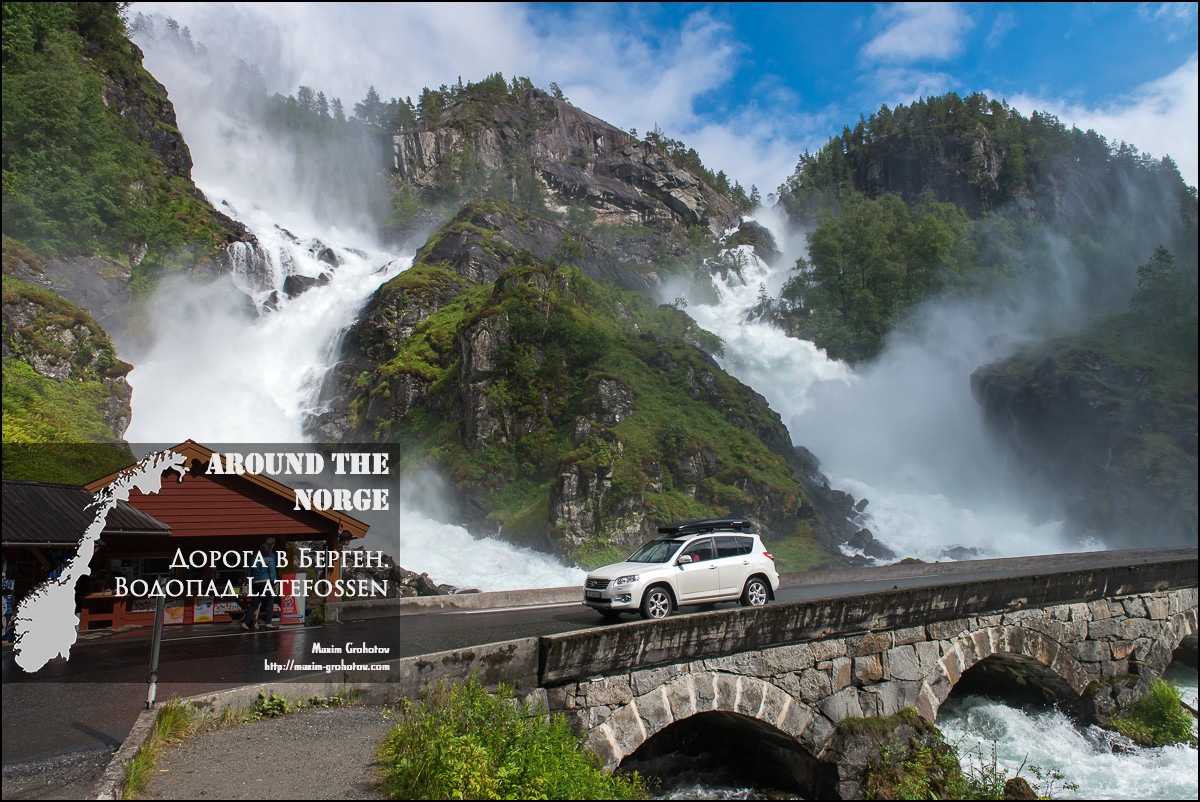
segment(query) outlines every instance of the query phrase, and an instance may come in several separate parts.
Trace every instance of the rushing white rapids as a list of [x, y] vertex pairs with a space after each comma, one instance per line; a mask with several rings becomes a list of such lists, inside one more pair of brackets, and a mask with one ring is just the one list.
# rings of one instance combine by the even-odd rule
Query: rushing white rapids
[[[159, 312], [152, 324], [153, 347], [139, 359], [129, 379], [134, 389], [134, 417], [126, 437], [132, 442], [178, 442], [188, 438], [203, 442], [304, 442], [304, 417], [315, 411], [314, 399], [331, 361], [331, 351], [339, 334], [376, 286], [412, 263], [410, 259], [333, 247], [342, 264], [334, 269], [314, 256], [305, 242], [294, 242], [274, 226], [251, 225], [258, 237], [267, 269], [265, 275], [234, 274], [231, 281], [244, 292], [231, 292], [227, 283], [186, 285], [169, 281], [150, 306]], [[328, 284], [280, 302], [277, 310], [257, 317], [247, 313], [252, 303], [260, 307], [272, 293], [281, 293], [285, 275], [318, 276], [325, 271], [330, 277]]]
[[[1196, 750], [1186, 745], [1155, 748], [1136, 747], [1118, 735], [1094, 726], [1081, 726], [1056, 709], [1027, 710], [976, 696], [952, 699], [941, 709], [937, 723], [950, 743], [956, 743], [965, 764], [991, 763], [994, 744], [996, 763], [1011, 776], [1025, 766], [1021, 773], [1040, 794], [1053, 790], [1053, 798], [1101, 799], [1196, 799], [1198, 792]], [[1197, 673], [1176, 663], [1170, 668], [1165, 677], [1180, 688], [1183, 699], [1195, 707], [1197, 692]], [[1064, 778], [1053, 789], [1042, 785], [1055, 770]], [[1036, 766], [1044, 776], [1041, 782], [1027, 767]], [[1062, 788], [1063, 781], [1079, 786], [1073, 789]]]

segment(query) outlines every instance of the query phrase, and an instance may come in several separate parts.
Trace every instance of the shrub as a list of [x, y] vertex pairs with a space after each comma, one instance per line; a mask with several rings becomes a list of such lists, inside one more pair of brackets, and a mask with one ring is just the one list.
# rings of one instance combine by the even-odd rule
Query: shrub
[[1134, 741], [1145, 746], [1159, 746], [1190, 742], [1192, 718], [1183, 706], [1178, 689], [1166, 680], [1158, 679], [1151, 684], [1144, 695], [1109, 722], [1112, 728]]
[[630, 799], [647, 797], [645, 785], [638, 775], [623, 776], [606, 774], [596, 757], [584, 751], [562, 715], [551, 716], [516, 699], [512, 688], [503, 685], [492, 695], [474, 677], [468, 682], [451, 686], [443, 682], [429, 687], [418, 702], [401, 701], [398, 726], [389, 734], [379, 750], [383, 790], [391, 799]]

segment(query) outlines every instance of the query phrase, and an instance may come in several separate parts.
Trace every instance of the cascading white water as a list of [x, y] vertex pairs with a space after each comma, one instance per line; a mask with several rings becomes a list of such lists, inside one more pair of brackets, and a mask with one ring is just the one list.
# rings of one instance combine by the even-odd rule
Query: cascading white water
[[1009, 354], [1026, 325], [1020, 310], [1000, 305], [927, 309], [909, 334], [894, 337], [879, 360], [857, 371], [828, 357], [812, 343], [791, 338], [771, 323], [747, 317], [763, 296], [776, 297], [798, 255], [805, 251], [801, 233], [792, 233], [777, 211], [761, 210], [759, 221], [772, 232], [783, 254], [773, 268], [760, 261], [749, 246], [740, 246], [729, 253], [741, 269], [715, 273], [713, 281], [719, 300], [714, 304], [688, 288], [668, 287], [689, 297], [688, 312], [703, 327], [723, 338], [725, 354], [717, 360], [722, 367], [764, 395], [788, 427], [794, 443], [812, 450], [833, 485], [869, 502], [865, 525], [900, 556], [914, 556], [928, 560], [946, 559], [944, 552], [955, 545], [978, 550], [979, 556], [1005, 556], [1072, 551], [1103, 546], [1073, 542], [1061, 536], [1059, 521], [1039, 520], [1033, 507], [1008, 488], [1002, 458], [985, 430], [982, 414], [970, 394], [969, 375], [974, 369]]
[[[339, 337], [377, 286], [411, 265], [412, 256], [335, 245], [330, 240], [277, 226], [268, 213], [255, 207], [249, 215], [234, 214], [255, 234], [260, 246], [236, 245], [237, 267], [230, 280], [205, 283], [169, 282], [148, 307], [159, 311], [152, 330], [153, 344], [128, 377], [134, 389], [134, 417], [127, 436], [132, 442], [167, 443], [190, 439], [210, 443], [305, 443], [305, 416], [323, 411], [316, 405], [323, 378], [336, 361]], [[488, 590], [580, 584], [584, 574], [543, 554], [492, 538], [476, 538], [464, 528], [435, 520], [402, 501], [411, 495], [405, 492], [390, 527], [374, 525], [368, 539], [371, 545], [393, 552], [406, 569], [428, 573], [434, 581]], [[283, 293], [287, 276], [322, 277], [330, 278], [289, 300]], [[339, 263], [335, 268], [319, 256], [328, 249]], [[227, 201], [223, 205], [232, 212], [241, 206]]]
[[[361, 203], [348, 202], [342, 211], [305, 173], [306, 167], [239, 104], [230, 70], [237, 58], [192, 49], [147, 31], [139, 38], [148, 68], [166, 85], [194, 161], [193, 179], [213, 205], [248, 227], [259, 245], [232, 245], [233, 275], [217, 281], [166, 280], [145, 307], [149, 319], [117, 341], [122, 355], [132, 359], [133, 420], [126, 436], [130, 442], [164, 444], [193, 439], [203, 443], [305, 443], [305, 416], [321, 412], [318, 400], [323, 378], [336, 362], [339, 337], [378, 286], [412, 264], [413, 253], [393, 254], [375, 242], [363, 220]], [[432, 519], [414, 508], [402, 483], [401, 502], [391, 525], [373, 524], [366, 545], [391, 552], [406, 569], [428, 573], [437, 582], [486, 590], [582, 584], [582, 572], [545, 555], [491, 538], [476, 539], [464, 528]], [[324, 274], [329, 280], [287, 299], [283, 286], [290, 275], [319, 280]], [[377, 160], [378, 151], [368, 150], [362, 158]]]
[[[966, 762], [991, 764], [994, 744], [996, 763], [1011, 776], [1024, 766], [1036, 766], [1047, 779], [1052, 771], [1060, 772], [1065, 781], [1079, 786], [1075, 789], [1054, 788], [1053, 798], [1104, 799], [1197, 799], [1196, 750], [1186, 745], [1153, 748], [1135, 747], [1120, 736], [1094, 726], [1079, 726], [1066, 714], [1051, 708], [1027, 710], [974, 695], [959, 699], [951, 699], [940, 712], [937, 723], [949, 742], [956, 743]], [[1182, 698], [1195, 708], [1197, 695], [1197, 672], [1174, 663], [1165, 677], [1180, 689]], [[1038, 779], [1027, 768], [1021, 774], [1039, 791]]]
[[[336, 269], [314, 257], [304, 242], [295, 242], [274, 227], [248, 220], [261, 245], [251, 253], [248, 245], [237, 246], [250, 272], [236, 272], [229, 281], [204, 284], [168, 282], [148, 306], [157, 313], [150, 332], [153, 345], [139, 360], [128, 378], [134, 389], [134, 416], [126, 437], [132, 442], [179, 442], [190, 437], [201, 442], [305, 443], [304, 418], [314, 410], [314, 398], [329, 367], [329, 346], [378, 285], [412, 263], [411, 256], [399, 258], [383, 253], [332, 247], [341, 263]], [[289, 300], [281, 296], [287, 275], [317, 276], [329, 274], [329, 282]], [[257, 316], [247, 313], [251, 304], [261, 310], [273, 294], [279, 297], [277, 310]]]
[[[746, 317], [763, 295], [776, 296], [803, 245], [776, 214], [766, 210], [758, 220], [771, 230], [784, 255], [773, 269], [758, 260], [747, 245], [731, 254], [741, 269], [714, 274], [718, 303], [689, 299], [688, 313], [725, 342], [721, 366], [764, 395], [788, 425], [793, 441], [814, 451], [833, 485], [870, 501], [867, 524], [878, 538], [903, 556], [938, 559], [949, 545], [977, 548], [981, 556], [1005, 556], [1104, 548], [1100, 543], [1075, 543], [1063, 538], [1058, 521], [1038, 521], [1034, 510], [1008, 488], [996, 447], [989, 439], [968, 385], [971, 370], [1004, 357], [1038, 323], [1039, 315], [1012, 305], [985, 303], [925, 309], [910, 333], [892, 339], [880, 360], [857, 372], [827, 357], [811, 343], [791, 339], [775, 326]], [[1079, 724], [1056, 710], [1033, 711], [975, 696], [947, 703], [937, 722], [968, 764], [982, 754], [990, 761], [994, 742], [998, 763], [1012, 776], [1026, 759], [1048, 774], [1057, 769], [1077, 790], [1055, 789], [1055, 798], [1197, 798], [1196, 752], [1186, 746], [1114, 751], [1112, 733]], [[747, 799], [748, 789], [709, 789], [687, 785], [676, 798]], [[1195, 707], [1197, 672], [1173, 666], [1167, 677], [1181, 689], [1185, 700]], [[677, 295], [689, 288], [669, 287]]]
[[[235, 280], [213, 284], [170, 284], [149, 307], [158, 310], [153, 348], [135, 358], [132, 442], [300, 442], [304, 413], [314, 409], [321, 374], [330, 367], [338, 334], [379, 284], [406, 266], [411, 257], [383, 252], [351, 219], [324, 223], [311, 210], [293, 175], [301, 166], [272, 149], [272, 140], [222, 103], [212, 84], [216, 69], [198, 69], [152, 40], [143, 40], [149, 68], [167, 86], [195, 161], [197, 184], [254, 232], [263, 250], [241, 253], [243, 267]], [[878, 537], [901, 553], [936, 559], [947, 545], [964, 544], [994, 556], [1070, 550], [1054, 522], [1039, 523], [1005, 488], [966, 382], [971, 369], [1008, 353], [1022, 330], [1019, 312], [1007, 307], [932, 310], [914, 336], [893, 341], [884, 359], [859, 373], [766, 324], [744, 321], [745, 312], [758, 301], [760, 283], [774, 296], [803, 245], [768, 214], [763, 216], [785, 254], [774, 269], [747, 256], [740, 276], [717, 281], [718, 304], [691, 299], [688, 313], [726, 342], [722, 366], [767, 397], [788, 425], [794, 442], [812, 449], [835, 485], [870, 500], [870, 526]], [[1168, 750], [1112, 755], [1084, 746], [1066, 751], [1059, 745], [1089, 740], [1073, 724], [1057, 719], [1046, 724], [1014, 707], [968, 702], [961, 731], [950, 708], [941, 723], [953, 737], [967, 737], [972, 709], [1003, 722], [1002, 748], [1018, 761], [1034, 746], [1080, 755], [1066, 764], [1039, 753], [1029, 759], [1081, 783], [1080, 796], [1196, 797], [1194, 752]], [[583, 574], [538, 553], [431, 519], [403, 502], [393, 531], [372, 530], [379, 548], [397, 544], [400, 563], [442, 582], [488, 589], [580, 584]], [[312, 278], [329, 271], [332, 279], [258, 317], [246, 313], [249, 305], [264, 307], [289, 271]], [[332, 247], [342, 263], [333, 271], [309, 247], [314, 239]], [[1195, 673], [1191, 671], [1190, 698], [1195, 705]], [[702, 790], [690, 787], [685, 796], [694, 799]]]

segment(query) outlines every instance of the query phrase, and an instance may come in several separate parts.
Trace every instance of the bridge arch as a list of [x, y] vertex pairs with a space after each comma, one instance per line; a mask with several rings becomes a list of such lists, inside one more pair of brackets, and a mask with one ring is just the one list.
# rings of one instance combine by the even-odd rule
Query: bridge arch
[[670, 724], [648, 739], [620, 764], [620, 771], [636, 771], [645, 776], [669, 778], [676, 784], [698, 783], [734, 787], [768, 787], [796, 792], [804, 798], [826, 798], [825, 789], [833, 787], [837, 778], [836, 767], [817, 759], [793, 737], [765, 721], [740, 713], [708, 711], [699, 712]]
[[1069, 649], [1057, 640], [1041, 632], [1019, 625], [1004, 625], [983, 628], [949, 640], [949, 647], [922, 681], [917, 696], [917, 710], [926, 721], [935, 722], [938, 711], [964, 673], [983, 661], [993, 659], [1007, 663], [1034, 675], [1053, 695], [1074, 701], [1082, 696], [1093, 678]]
[[584, 734], [585, 746], [601, 758], [607, 769], [614, 769], [626, 758], [632, 755], [650, 739], [671, 725], [699, 714], [725, 714], [754, 722], [745, 724], [766, 733], [776, 732], [794, 740], [810, 754], [817, 754], [807, 732], [815, 714], [810, 707], [769, 681], [749, 675], [713, 671], [683, 673], [656, 688], [616, 707], [606, 719]]

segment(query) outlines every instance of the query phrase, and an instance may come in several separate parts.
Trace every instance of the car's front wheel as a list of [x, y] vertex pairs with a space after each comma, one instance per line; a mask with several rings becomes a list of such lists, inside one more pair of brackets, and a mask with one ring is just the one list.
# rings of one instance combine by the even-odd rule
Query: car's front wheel
[[770, 591], [764, 580], [757, 577], [753, 577], [747, 581], [740, 601], [743, 606], [762, 606], [766, 604], [770, 596]]
[[640, 608], [642, 617], [646, 619], [662, 619], [667, 617], [671, 614], [673, 607], [673, 601], [669, 592], [661, 586], [649, 588], [643, 598]]

